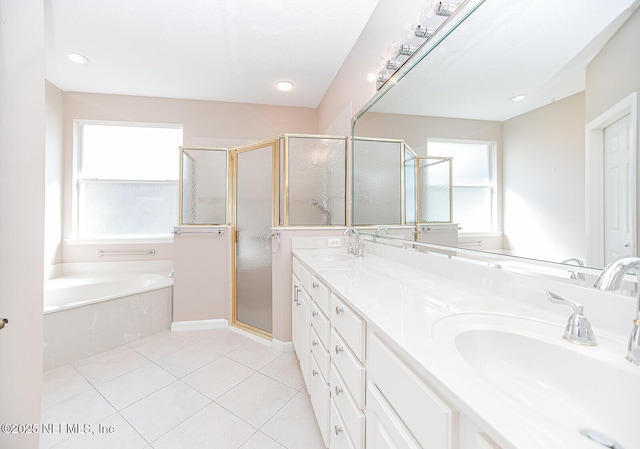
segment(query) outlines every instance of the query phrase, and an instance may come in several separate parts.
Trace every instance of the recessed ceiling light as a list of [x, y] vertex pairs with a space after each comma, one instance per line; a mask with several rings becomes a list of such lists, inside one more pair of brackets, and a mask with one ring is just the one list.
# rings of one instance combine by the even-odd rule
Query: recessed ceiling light
[[294, 85], [292, 82], [288, 81], [279, 81], [276, 83], [276, 87], [281, 91], [287, 92], [293, 89]]
[[80, 53], [69, 52], [68, 54], [67, 52], [67, 57], [70, 61], [75, 63], [78, 64], [85, 64], [89, 62], [88, 58], [83, 55], [79, 54]]
[[510, 98], [510, 101], [517, 102], [525, 99], [527, 95], [521, 94]]

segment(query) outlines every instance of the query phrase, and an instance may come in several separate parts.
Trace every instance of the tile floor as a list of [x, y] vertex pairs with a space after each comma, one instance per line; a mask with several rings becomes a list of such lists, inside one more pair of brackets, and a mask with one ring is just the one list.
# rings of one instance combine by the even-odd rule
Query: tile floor
[[[322, 440], [294, 353], [281, 353], [240, 333], [225, 329], [173, 332], [166, 331], [139, 341], [45, 372], [42, 405], [42, 423], [51, 425], [48, 433], [41, 433], [41, 449], [285, 449], [324, 449]], [[66, 425], [78, 424], [77, 430]]]

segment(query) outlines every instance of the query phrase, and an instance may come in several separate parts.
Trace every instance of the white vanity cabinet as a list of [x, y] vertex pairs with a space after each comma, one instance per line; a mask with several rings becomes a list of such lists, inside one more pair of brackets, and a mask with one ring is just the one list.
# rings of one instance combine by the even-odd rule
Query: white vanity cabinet
[[292, 282], [292, 341], [295, 351], [300, 363], [301, 370], [307, 391], [309, 391], [309, 380], [310, 360], [311, 356], [309, 347], [310, 335], [310, 297], [304, 285], [310, 283], [310, 272], [294, 258]]
[[393, 348], [386, 335], [379, 333], [375, 325], [355, 311], [347, 299], [333, 292], [321, 275], [309, 269], [294, 257], [293, 294], [293, 339], [318, 423], [326, 446], [331, 449], [501, 449], [474, 421], [456, 411], [444, 394], [431, 386]]

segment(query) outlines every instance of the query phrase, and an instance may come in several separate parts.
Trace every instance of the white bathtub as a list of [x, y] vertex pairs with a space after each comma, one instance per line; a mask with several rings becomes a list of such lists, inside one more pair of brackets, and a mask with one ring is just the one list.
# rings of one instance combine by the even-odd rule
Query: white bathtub
[[169, 277], [172, 264], [170, 260], [149, 262], [113, 262], [78, 264], [61, 264], [55, 268], [56, 276], [45, 281], [44, 304], [44, 370], [50, 369], [126, 344], [169, 328], [172, 320], [172, 291], [173, 279]]

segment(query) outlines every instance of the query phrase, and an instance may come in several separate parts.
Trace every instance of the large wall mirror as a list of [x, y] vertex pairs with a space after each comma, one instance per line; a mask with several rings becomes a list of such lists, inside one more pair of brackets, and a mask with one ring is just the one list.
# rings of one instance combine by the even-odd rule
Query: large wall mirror
[[477, 8], [432, 49], [416, 53], [406, 64], [399, 81], [392, 78], [355, 118], [353, 136], [402, 140], [420, 157], [451, 157], [453, 166], [453, 222], [460, 222], [459, 246], [463, 248], [601, 268], [611, 260], [626, 255], [637, 255], [637, 146], [639, 125], [635, 97], [640, 88], [640, 59], [637, 55], [640, 38], [640, 13], [638, 0], [583, 0], [516, 2], [509, 0], [476, 0]]

